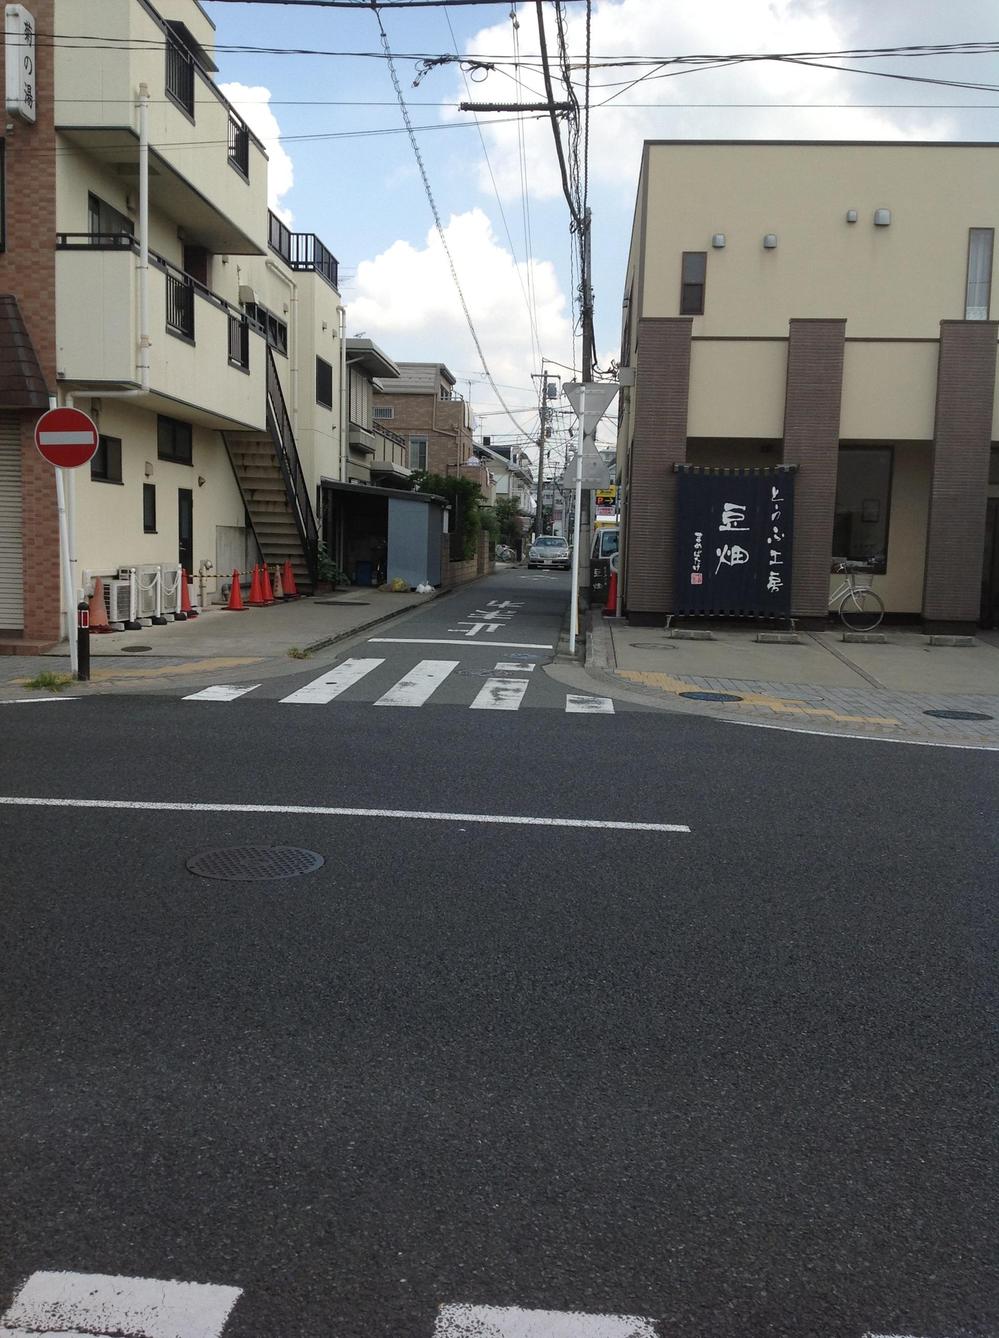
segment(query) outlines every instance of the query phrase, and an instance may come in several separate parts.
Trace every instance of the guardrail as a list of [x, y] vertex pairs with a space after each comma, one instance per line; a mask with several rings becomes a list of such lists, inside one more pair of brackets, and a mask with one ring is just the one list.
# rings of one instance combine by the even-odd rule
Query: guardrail
[[268, 211], [268, 244], [285, 262], [292, 270], [314, 272], [320, 275], [336, 290], [338, 285], [338, 261], [314, 233], [293, 233], [272, 211]]
[[318, 578], [318, 529], [310, 498], [308, 485], [301, 466], [290, 418], [287, 411], [272, 349], [266, 349], [267, 365], [266, 383], [268, 424], [285, 484], [288, 497], [302, 543], [305, 558], [313, 584]]

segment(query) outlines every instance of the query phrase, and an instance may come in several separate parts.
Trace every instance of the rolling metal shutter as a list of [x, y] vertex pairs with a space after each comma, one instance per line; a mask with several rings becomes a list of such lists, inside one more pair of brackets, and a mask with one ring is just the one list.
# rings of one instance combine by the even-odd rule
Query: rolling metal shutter
[[22, 499], [20, 425], [19, 417], [14, 414], [0, 414], [0, 629], [19, 630], [24, 626], [23, 591]]

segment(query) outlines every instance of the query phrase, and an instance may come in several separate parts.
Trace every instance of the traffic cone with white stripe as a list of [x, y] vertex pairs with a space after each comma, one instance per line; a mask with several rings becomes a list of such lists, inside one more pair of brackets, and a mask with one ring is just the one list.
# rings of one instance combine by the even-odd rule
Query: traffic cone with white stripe
[[301, 597], [298, 592], [290, 559], [285, 559], [282, 582], [285, 599], [297, 599]]

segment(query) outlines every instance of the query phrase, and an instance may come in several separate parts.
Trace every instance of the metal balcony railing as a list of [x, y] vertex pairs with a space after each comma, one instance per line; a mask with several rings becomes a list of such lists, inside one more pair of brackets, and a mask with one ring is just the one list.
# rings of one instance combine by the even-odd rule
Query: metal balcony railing
[[166, 40], [166, 65], [165, 88], [167, 94], [174, 100], [193, 118], [195, 102], [194, 89], [194, 61], [192, 56], [182, 44], [169, 33]]
[[338, 289], [338, 261], [314, 233], [293, 233], [273, 212], [269, 211], [269, 224], [268, 241], [270, 246], [292, 270], [314, 272], [322, 276], [331, 287]]
[[249, 135], [248, 128], [234, 113], [230, 112], [228, 128], [228, 160], [231, 166], [247, 179], [249, 175]]
[[193, 341], [195, 337], [194, 298], [194, 282], [187, 276], [178, 276], [168, 271], [165, 276], [166, 286], [166, 325], [169, 330]]
[[240, 318], [230, 314], [228, 321], [228, 356], [230, 365], [249, 371], [249, 325], [246, 318]]

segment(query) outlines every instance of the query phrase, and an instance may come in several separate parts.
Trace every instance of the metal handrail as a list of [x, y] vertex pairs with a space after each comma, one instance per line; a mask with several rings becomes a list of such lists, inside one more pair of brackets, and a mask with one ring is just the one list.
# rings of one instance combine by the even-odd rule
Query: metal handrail
[[303, 546], [310, 577], [314, 583], [318, 576], [318, 527], [311, 503], [308, 486], [301, 465], [290, 419], [287, 410], [272, 349], [268, 346], [266, 350], [267, 364], [266, 384], [268, 425], [284, 480], [287, 494]]
[[317, 272], [336, 290], [338, 283], [338, 261], [315, 234], [293, 232], [272, 211], [268, 211], [268, 244], [288, 265], [292, 270]]

